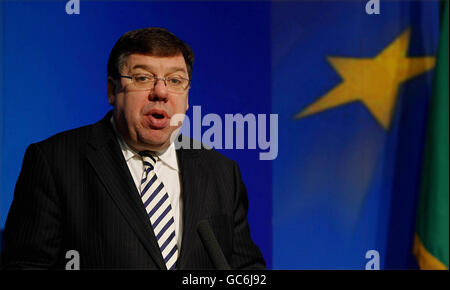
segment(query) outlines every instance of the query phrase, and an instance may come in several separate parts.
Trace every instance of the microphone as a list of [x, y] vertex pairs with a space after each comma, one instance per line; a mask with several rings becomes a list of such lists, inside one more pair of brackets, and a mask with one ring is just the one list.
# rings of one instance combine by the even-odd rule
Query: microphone
[[197, 230], [203, 245], [206, 249], [206, 250], [216, 269], [221, 270], [231, 270], [231, 269], [216, 238], [210, 225], [207, 220], [203, 220], [199, 222]]

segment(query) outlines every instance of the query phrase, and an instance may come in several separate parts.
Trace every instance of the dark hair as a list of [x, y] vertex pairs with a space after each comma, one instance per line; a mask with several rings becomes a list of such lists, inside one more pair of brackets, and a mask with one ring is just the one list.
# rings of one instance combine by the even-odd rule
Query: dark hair
[[128, 56], [135, 53], [146, 54], [165, 57], [166, 56], [174, 56], [180, 53], [183, 55], [190, 80], [192, 76], [192, 68], [194, 57], [192, 49], [184, 42], [169, 31], [163, 28], [153, 28], [146, 28], [130, 31], [124, 34], [116, 43], [112, 49], [109, 57], [107, 69], [107, 75], [114, 78], [118, 78], [125, 62]]

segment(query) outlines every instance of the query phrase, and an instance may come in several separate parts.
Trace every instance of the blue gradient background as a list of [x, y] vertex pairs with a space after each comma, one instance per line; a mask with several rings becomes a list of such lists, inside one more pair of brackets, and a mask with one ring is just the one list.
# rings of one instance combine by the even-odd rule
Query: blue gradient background
[[269, 269], [364, 269], [366, 250], [378, 249], [382, 269], [416, 268], [411, 249], [426, 116], [432, 77], [432, 71], [407, 82], [400, 88], [391, 129], [385, 132], [361, 103], [356, 102], [299, 120], [294, 120], [293, 116], [340, 82], [340, 77], [326, 61], [326, 56], [373, 57], [409, 26], [412, 30], [409, 56], [435, 55], [438, 38], [438, 6], [436, 1], [382, 1], [382, 14], [369, 16], [364, 13], [365, 1], [255, 1], [251, 2], [97, 1], [81, 0], [81, 15], [66, 15], [65, 10], [66, 1], [0, 1], [1, 46], [0, 71], [0, 227], [3, 228], [26, 147], [59, 132], [95, 122], [100, 119], [111, 109], [106, 99], [106, 65], [109, 53], [116, 40], [126, 31], [149, 26], [165, 27], [190, 44], [196, 54], [188, 115], [192, 119], [192, 106], [201, 105], [202, 116], [209, 114], [279, 114], [279, 155], [275, 161], [259, 161], [259, 150], [218, 150], [239, 163], [250, 201], [249, 218], [252, 236], [263, 252]]
[[[66, 15], [65, 10], [66, 1], [1, 1], [1, 14], [2, 34], [1, 47], [1, 225], [3, 229], [26, 147], [31, 143], [44, 139], [58, 132], [95, 122], [103, 117], [110, 108], [106, 96], [106, 65], [110, 50], [119, 37], [128, 30], [152, 26], [165, 27], [190, 44], [196, 56], [194, 67], [192, 88], [190, 92], [190, 106], [202, 105], [202, 116], [213, 112], [222, 116], [226, 113], [269, 113], [271, 109], [270, 88], [270, 24], [267, 20], [270, 16], [270, 3], [135, 2], [80, 1], [80, 15]], [[239, 163], [250, 201], [249, 218], [253, 237], [263, 252], [269, 267], [271, 266], [271, 163], [260, 161], [257, 150], [222, 150], [222, 152]], [[258, 81], [254, 81], [248, 76], [257, 76]]]

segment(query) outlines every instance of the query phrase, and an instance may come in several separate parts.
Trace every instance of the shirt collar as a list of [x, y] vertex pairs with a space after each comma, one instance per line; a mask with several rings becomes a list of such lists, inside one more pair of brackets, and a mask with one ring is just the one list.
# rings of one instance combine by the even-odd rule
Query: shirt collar
[[179, 171], [178, 166], [176, 152], [174, 142], [172, 142], [168, 148], [164, 151], [160, 152], [157, 152], [156, 154], [163, 163], [164, 163], [173, 169], [177, 171]]
[[[139, 152], [130, 147], [125, 141], [122, 136], [118, 130], [113, 116], [112, 115], [110, 121], [113, 127], [120, 146], [122, 152], [127, 163], [131, 158], [137, 158], [141, 159]], [[179, 172], [175, 147], [174, 142], [173, 141], [166, 150], [159, 152], [154, 153], [158, 156], [159, 160], [166, 164], [166, 165]]]

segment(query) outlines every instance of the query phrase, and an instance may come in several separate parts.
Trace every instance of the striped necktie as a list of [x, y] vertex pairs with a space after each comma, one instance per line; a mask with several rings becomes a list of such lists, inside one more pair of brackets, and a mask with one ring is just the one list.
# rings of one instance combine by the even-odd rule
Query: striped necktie
[[139, 153], [143, 159], [144, 169], [140, 187], [140, 194], [150, 221], [164, 260], [166, 265], [167, 269], [171, 270], [175, 269], [176, 263], [178, 256], [178, 250], [175, 235], [174, 212], [171, 206], [168, 193], [166, 191], [162, 182], [157, 176], [154, 169], [158, 157], [147, 151], [144, 151]]

